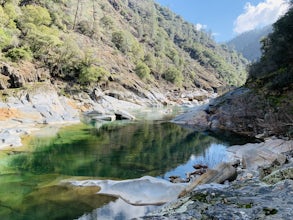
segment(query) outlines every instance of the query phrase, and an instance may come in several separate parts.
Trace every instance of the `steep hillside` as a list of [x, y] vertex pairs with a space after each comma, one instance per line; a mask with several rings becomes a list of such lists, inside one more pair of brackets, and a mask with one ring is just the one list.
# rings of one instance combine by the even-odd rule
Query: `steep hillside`
[[293, 33], [293, 9], [292, 5], [289, 11], [273, 25], [273, 31], [267, 38], [263, 40], [263, 53], [261, 59], [257, 62], [251, 65], [248, 79], [245, 85], [218, 98], [199, 114], [194, 114], [192, 119], [186, 120], [179, 118], [184, 123], [189, 123], [199, 125], [207, 129], [222, 129], [251, 136], [266, 137], [275, 135], [280, 136], [293, 137]]
[[[98, 86], [104, 90], [113, 89], [122, 91], [129, 90], [146, 98], [146, 90], [152, 89], [201, 88], [210, 91], [214, 91], [221, 86], [242, 84], [246, 77], [245, 66], [247, 62], [244, 58], [224, 45], [218, 45], [206, 33], [196, 30], [195, 26], [184, 21], [181, 17], [158, 5], [152, 0], [141, 1], [137, 0], [94, 0], [90, 1], [80, 0], [66, 0], [58, 1], [38, 0], [1, 0], [0, 5], [0, 48], [1, 74], [0, 85], [2, 89], [20, 87], [29, 82], [49, 80], [61, 87], [63, 92], [67, 93], [84, 88], [93, 88]], [[16, 69], [15, 74], [7, 73], [8, 68]]]
[[231, 48], [233, 48], [240, 53], [243, 54], [244, 57], [250, 61], [256, 61], [260, 59], [261, 55], [261, 40], [265, 38], [268, 34], [272, 32], [272, 26], [268, 26], [250, 31], [243, 33], [238, 36], [237, 36], [227, 43], [227, 45]]

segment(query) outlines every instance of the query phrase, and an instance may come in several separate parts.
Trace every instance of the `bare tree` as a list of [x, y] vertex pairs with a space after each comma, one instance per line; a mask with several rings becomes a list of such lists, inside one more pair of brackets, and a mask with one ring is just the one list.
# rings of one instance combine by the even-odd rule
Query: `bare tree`
[[80, 4], [81, 0], [78, 0], [77, 2], [75, 14], [74, 18], [73, 29], [74, 30], [76, 26], [78, 14], [80, 9]]

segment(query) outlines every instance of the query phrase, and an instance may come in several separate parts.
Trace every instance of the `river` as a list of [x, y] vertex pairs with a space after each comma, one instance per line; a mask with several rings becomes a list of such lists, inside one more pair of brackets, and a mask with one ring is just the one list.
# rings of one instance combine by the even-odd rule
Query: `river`
[[[109, 196], [96, 194], [99, 188], [94, 186], [90, 187], [77, 187], [67, 183], [68, 181], [90, 179], [94, 180], [99, 179], [123, 180], [150, 176], [160, 179], [167, 179], [172, 175], [178, 175], [185, 179], [185, 173], [193, 171], [192, 165], [199, 163], [206, 164], [211, 168], [225, 159], [225, 150], [231, 143], [226, 140], [220, 140], [208, 134], [195, 131], [169, 122], [169, 118], [151, 118], [142, 117], [141, 120], [129, 122], [119, 122], [109, 123], [99, 126], [92, 124], [80, 124], [67, 126], [57, 130], [46, 128], [43, 132], [37, 133], [27, 141], [27, 146], [24, 151], [4, 151], [0, 153], [0, 219], [16, 220], [21, 219], [125, 219], [137, 217], [157, 208], [157, 206], [133, 206], [128, 204], [121, 199]], [[45, 136], [47, 130], [50, 134]]]

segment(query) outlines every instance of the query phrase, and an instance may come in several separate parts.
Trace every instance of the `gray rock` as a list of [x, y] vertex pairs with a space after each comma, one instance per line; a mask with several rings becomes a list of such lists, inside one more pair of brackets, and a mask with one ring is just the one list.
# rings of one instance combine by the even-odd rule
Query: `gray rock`
[[290, 220], [293, 214], [293, 180], [286, 180], [278, 183], [272, 186], [268, 186], [257, 180], [253, 179], [254, 180], [239, 181], [235, 182], [226, 188], [213, 188], [197, 189], [189, 194], [188, 196], [166, 205], [160, 210], [141, 219], [224, 219], [237, 219], [242, 220], [246, 219], [250, 220], [263, 219], [281, 219]]
[[[278, 219], [291, 220], [293, 215], [293, 179], [292, 141], [287, 141], [279, 139], [270, 139], [263, 143], [253, 144], [248, 144], [241, 146], [234, 146], [228, 149], [235, 157], [231, 160], [240, 159], [251, 151], [250, 158], [246, 164], [246, 169], [237, 168], [239, 178], [228, 185], [223, 185], [221, 187], [217, 184], [198, 185], [194, 190], [188, 193], [183, 197], [165, 205], [162, 209], [140, 219], [237, 219], [241, 220], [246, 219], [251, 220], [268, 219], [280, 220]], [[257, 171], [261, 168], [271, 169], [268, 175], [261, 179], [267, 183], [261, 181]], [[263, 159], [259, 158], [263, 152]], [[269, 186], [265, 183], [274, 184]]]
[[129, 112], [121, 110], [118, 110], [114, 111], [114, 113], [116, 117], [117, 120], [135, 120], [135, 116], [131, 115]]
[[23, 135], [25, 132], [23, 130], [15, 129], [5, 129], [1, 131], [0, 132], [0, 147], [2, 147], [6, 146], [15, 147], [22, 146], [20, 135]]
[[[288, 167], [281, 169], [277, 170], [273, 172], [267, 176], [266, 176], [261, 180], [269, 184], [275, 184], [280, 181], [287, 179], [293, 179], [293, 166], [289, 167]], [[292, 163], [291, 165], [293, 165]]]
[[290, 151], [293, 147], [293, 141], [287, 141], [280, 139], [269, 139], [264, 142], [260, 143], [249, 144], [243, 145], [237, 145], [230, 147], [227, 149], [230, 154], [229, 156], [232, 161], [238, 159], [242, 162], [242, 166], [247, 169], [252, 170], [256, 170], [260, 167], [270, 166], [274, 163], [281, 165], [286, 162], [286, 156], [281, 153]]
[[198, 178], [193, 182], [186, 187], [180, 194], [179, 196], [181, 197], [186, 195], [187, 193], [192, 191], [196, 186], [209, 183], [223, 183], [228, 180], [231, 181], [236, 179], [237, 175], [235, 167], [234, 167], [229, 163], [220, 163], [216, 168], [212, 170], [212, 169], [209, 170]]
[[10, 88], [19, 88], [23, 86], [25, 82], [24, 78], [23, 78], [22, 74], [20, 74], [18, 70], [14, 68], [13, 67], [3, 63], [0, 63], [0, 73], [5, 76], [7, 77], [7, 83], [4, 84], [7, 84], [3, 87]]

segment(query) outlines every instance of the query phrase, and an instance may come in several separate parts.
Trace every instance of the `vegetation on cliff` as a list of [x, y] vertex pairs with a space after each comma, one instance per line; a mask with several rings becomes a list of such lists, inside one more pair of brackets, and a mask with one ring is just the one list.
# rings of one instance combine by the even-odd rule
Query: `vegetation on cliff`
[[246, 60], [240, 55], [226, 46], [216, 44], [210, 35], [203, 31], [197, 30], [195, 26], [186, 22], [179, 16], [175, 14], [168, 9], [160, 6], [152, 0], [141, 1], [133, 0], [93, 0], [89, 1], [75, 0], [50, 1], [45, 0], [0, 0], [0, 62], [12, 62], [15, 66], [28, 62], [34, 63], [37, 68], [47, 68], [52, 78], [74, 83], [76, 85], [94, 85], [99, 84], [104, 86], [113, 81], [120, 82], [126, 79], [130, 80], [129, 76], [136, 77], [144, 83], [169, 82], [177, 86], [198, 87], [211, 90], [224, 85], [242, 85], [246, 78]]
[[274, 135], [292, 138], [293, 134], [293, 46], [293, 25], [293, 8], [292, 5], [288, 12], [273, 25], [273, 32], [266, 37], [262, 42], [262, 56], [259, 62], [253, 63], [250, 67], [248, 80], [244, 86], [233, 91], [218, 99], [211, 105], [207, 111], [209, 115], [208, 122], [212, 128], [218, 128], [227, 130], [252, 136], [265, 137]]
[[280, 93], [288, 89], [292, 89], [293, 77], [293, 25], [292, 27], [293, 19], [293, 7], [291, 6], [290, 10], [281, 18], [273, 25], [273, 33], [269, 34], [268, 37], [262, 40], [262, 56], [259, 62], [254, 63], [251, 67], [249, 73], [249, 77], [247, 81], [247, 85], [250, 86], [253, 84], [258, 87], [264, 87], [274, 92], [279, 91]]

